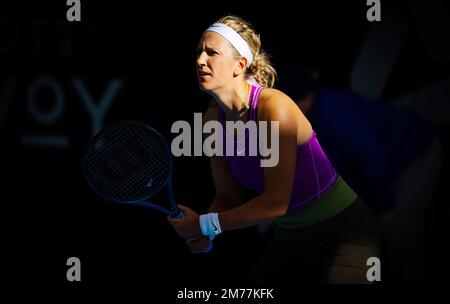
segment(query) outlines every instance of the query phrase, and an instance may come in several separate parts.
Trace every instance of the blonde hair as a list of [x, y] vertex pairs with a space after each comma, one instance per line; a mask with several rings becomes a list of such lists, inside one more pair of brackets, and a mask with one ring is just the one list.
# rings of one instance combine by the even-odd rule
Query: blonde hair
[[[261, 49], [261, 43], [260, 36], [253, 28], [250, 23], [236, 16], [228, 15], [230, 16], [225, 16], [219, 19], [216, 23], [221, 23], [230, 27], [240, 35], [247, 43], [252, 53], [254, 59], [251, 65], [247, 69], [245, 76], [248, 80], [252, 75], [262, 86], [271, 88], [274, 86], [276, 78], [276, 71], [270, 62], [268, 54]], [[240, 57], [239, 53], [233, 47], [236, 57]]]

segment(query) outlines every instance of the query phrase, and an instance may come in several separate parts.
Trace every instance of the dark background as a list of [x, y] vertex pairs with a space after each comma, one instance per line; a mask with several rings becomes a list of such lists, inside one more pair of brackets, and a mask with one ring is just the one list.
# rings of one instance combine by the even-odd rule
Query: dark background
[[[161, 215], [142, 208], [110, 204], [95, 196], [82, 177], [80, 164], [82, 152], [96, 129], [74, 82], [81, 81], [94, 102], [98, 102], [115, 80], [119, 86], [101, 120], [103, 127], [120, 120], [131, 119], [143, 121], [157, 129], [169, 140], [174, 137], [170, 132], [171, 124], [177, 120], [193, 121], [193, 112], [204, 112], [210, 98], [198, 89], [195, 73], [195, 52], [197, 43], [205, 28], [227, 12], [249, 20], [261, 35], [264, 49], [270, 53], [275, 66], [296, 62], [314, 66], [321, 72], [321, 84], [328, 87], [349, 88], [351, 70], [371, 23], [366, 20], [366, 1], [303, 1], [293, 4], [278, 2], [270, 4], [252, 3], [219, 6], [217, 2], [190, 4], [161, 3], [145, 5], [141, 2], [82, 1], [82, 22], [67, 22], [65, 0], [60, 3], [20, 3], [15, 6], [0, 4], [0, 109], [2, 214], [6, 243], [2, 248], [7, 255], [6, 266], [11, 268], [10, 282], [55, 285], [73, 287], [66, 279], [66, 259], [72, 256], [80, 257], [82, 265], [82, 282], [78, 285], [86, 287], [102, 284], [143, 284], [155, 293], [173, 282], [177, 287], [228, 286], [241, 284], [264, 250], [267, 240], [250, 229], [228, 232], [217, 239], [214, 253], [194, 257]], [[428, 52], [423, 39], [406, 2], [394, 1], [405, 13], [410, 23], [409, 31], [383, 93], [382, 100], [394, 98], [423, 85], [448, 76], [449, 62], [435, 60]], [[448, 175], [449, 123], [444, 123], [437, 128], [444, 156], [438, 197], [429, 211], [426, 238], [425, 282], [441, 282], [445, 279], [448, 230], [448, 199], [444, 195], [446, 188], [444, 181]], [[174, 182], [177, 199], [199, 212], [205, 212], [214, 197], [208, 158], [204, 157], [184, 157], [175, 159]], [[30, 144], [29, 137], [38, 136], [59, 136], [64, 144], [52, 146], [48, 139], [40, 144]], [[41, 88], [33, 96], [32, 87], [45, 80], [58, 92], [58, 101], [53, 90]], [[45, 120], [35, 113], [54, 113]], [[213, 282], [210, 277], [211, 267], [216, 274]], [[34, 113], [31, 104], [37, 107]]]

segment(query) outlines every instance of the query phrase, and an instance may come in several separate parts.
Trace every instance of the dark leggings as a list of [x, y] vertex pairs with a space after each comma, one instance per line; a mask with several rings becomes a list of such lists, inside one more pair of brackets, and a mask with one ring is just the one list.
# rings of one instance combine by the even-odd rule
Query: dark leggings
[[368, 257], [380, 257], [378, 231], [371, 214], [362, 199], [358, 197], [349, 207], [335, 216], [318, 223], [298, 228], [284, 229], [275, 224], [274, 236], [264, 254], [252, 272], [247, 281], [248, 285], [260, 285], [281, 286], [300, 283], [314, 284], [327, 283], [335, 284], [344, 283], [353, 284], [372, 283], [367, 280], [366, 273], [371, 266], [366, 265]]

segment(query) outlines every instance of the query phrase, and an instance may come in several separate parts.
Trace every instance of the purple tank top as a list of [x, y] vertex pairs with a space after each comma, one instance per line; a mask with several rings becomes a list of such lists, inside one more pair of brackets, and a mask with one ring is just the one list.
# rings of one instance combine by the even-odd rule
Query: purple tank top
[[[291, 199], [286, 213], [290, 213], [306, 206], [322, 197], [336, 184], [338, 177], [337, 173], [317, 140], [316, 133], [313, 131], [310, 139], [305, 143], [297, 146], [297, 153], [296, 168]], [[264, 191], [264, 168], [260, 166], [261, 155], [253, 156], [249, 156], [247, 152], [248, 142], [248, 129], [246, 129], [245, 137], [238, 140], [246, 140], [245, 145], [246, 149], [244, 155], [237, 156], [235, 149], [234, 156], [226, 156], [227, 160], [230, 165], [234, 178], [243, 186], [251, 189], [261, 195]], [[260, 92], [265, 88], [252, 86], [250, 97], [250, 107], [247, 114], [247, 119], [257, 122], [257, 108]], [[234, 141], [235, 148], [237, 140], [225, 131], [224, 112], [220, 108], [219, 113], [219, 120], [224, 130], [223, 135], [224, 141]]]

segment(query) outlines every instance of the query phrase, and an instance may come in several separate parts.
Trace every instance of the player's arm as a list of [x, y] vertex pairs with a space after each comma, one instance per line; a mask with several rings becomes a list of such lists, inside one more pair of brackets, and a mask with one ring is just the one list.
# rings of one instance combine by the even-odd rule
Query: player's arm
[[[212, 177], [215, 189], [215, 196], [208, 212], [222, 212], [234, 208], [242, 203], [242, 188], [235, 179], [232, 174], [231, 169], [227, 161], [225, 156], [212, 156], [210, 159]], [[203, 117], [203, 124], [211, 120], [218, 120], [218, 106], [210, 107]], [[210, 135], [208, 134], [204, 134], [204, 139]]]
[[[233, 208], [242, 203], [242, 189], [232, 175], [230, 167], [225, 156], [212, 156], [210, 159], [212, 177], [215, 189], [215, 196], [208, 212], [222, 212]], [[186, 243], [193, 253], [202, 253], [208, 246], [210, 239], [208, 236], [203, 236], [200, 232], [198, 234], [186, 239]], [[203, 125], [210, 120], [218, 120], [218, 106], [214, 107], [210, 107], [203, 117]], [[203, 134], [203, 141], [210, 134]]]
[[[297, 112], [295, 103], [289, 97], [278, 91], [272, 90], [273, 94], [268, 95], [258, 109], [259, 122], [262, 120], [279, 122], [279, 158], [277, 166], [264, 168], [265, 182], [265, 189], [262, 194], [239, 206], [230, 210], [219, 213], [219, 219], [222, 231], [241, 228], [259, 224], [276, 218], [285, 214], [290, 200], [295, 172], [296, 162], [297, 138], [297, 128], [299, 116]], [[267, 134], [271, 134], [268, 130]]]

